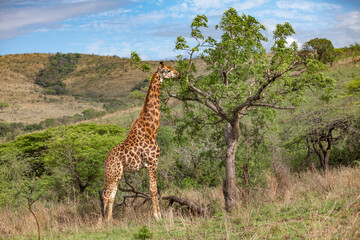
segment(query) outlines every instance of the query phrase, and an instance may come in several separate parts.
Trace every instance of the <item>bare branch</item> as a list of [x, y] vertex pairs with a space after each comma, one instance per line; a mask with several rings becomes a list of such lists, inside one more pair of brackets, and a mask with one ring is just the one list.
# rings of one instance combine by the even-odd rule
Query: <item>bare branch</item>
[[277, 109], [286, 110], [295, 109], [295, 106], [285, 107], [278, 106], [270, 104], [262, 103], [255, 103], [251, 104], [251, 106], [266, 107]]

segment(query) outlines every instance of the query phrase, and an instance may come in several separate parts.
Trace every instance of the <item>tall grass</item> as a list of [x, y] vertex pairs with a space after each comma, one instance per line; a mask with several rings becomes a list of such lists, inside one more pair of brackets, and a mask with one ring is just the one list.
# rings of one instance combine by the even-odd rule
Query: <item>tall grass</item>
[[[211, 189], [207, 188], [199, 190], [173, 190], [163, 194], [173, 194], [190, 199], [208, 210], [205, 216], [195, 216], [189, 213], [184, 207], [174, 205], [170, 208], [163, 199], [162, 204], [163, 220], [156, 222], [152, 217], [151, 207], [149, 203], [136, 210], [118, 206], [112, 223], [100, 221], [98, 204], [95, 199], [83, 202], [76, 202], [50, 205], [46, 203], [37, 202], [34, 207], [34, 211], [39, 219], [43, 238], [48, 239], [133, 239], [133, 235], [144, 225], [153, 233], [153, 239], [358, 239], [360, 235], [360, 168], [349, 168], [344, 167], [332, 170], [326, 174], [315, 171], [311, 171], [298, 174], [285, 173], [281, 176], [273, 173], [267, 173], [267, 186], [252, 190], [246, 200], [239, 200], [238, 209], [230, 214], [223, 211], [224, 207], [221, 187]], [[37, 233], [36, 224], [31, 214], [24, 209], [13, 209], [5, 208], [0, 211], [0, 238], [19, 239], [35, 239]]]

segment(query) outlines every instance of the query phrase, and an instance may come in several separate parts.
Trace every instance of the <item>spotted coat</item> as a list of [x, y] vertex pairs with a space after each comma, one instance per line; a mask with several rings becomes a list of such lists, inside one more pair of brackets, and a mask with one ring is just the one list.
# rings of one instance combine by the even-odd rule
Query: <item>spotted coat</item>
[[160, 149], [157, 144], [156, 140], [160, 119], [160, 92], [162, 81], [169, 78], [178, 78], [180, 75], [176, 70], [161, 61], [161, 67], [153, 74], [147, 94], [142, 112], [132, 125], [128, 135], [124, 142], [120, 144], [111, 150], [104, 162], [104, 172], [105, 178], [104, 187], [100, 192], [101, 207], [103, 217], [108, 206], [107, 217], [108, 221], [112, 219], [112, 212], [113, 204], [117, 189], [117, 185], [121, 178], [124, 172], [135, 172], [140, 170], [145, 167], [148, 171], [149, 177], [149, 187], [152, 200], [154, 217], [157, 219], [161, 218], [157, 193], [157, 184], [156, 180], [158, 159], [160, 154]]

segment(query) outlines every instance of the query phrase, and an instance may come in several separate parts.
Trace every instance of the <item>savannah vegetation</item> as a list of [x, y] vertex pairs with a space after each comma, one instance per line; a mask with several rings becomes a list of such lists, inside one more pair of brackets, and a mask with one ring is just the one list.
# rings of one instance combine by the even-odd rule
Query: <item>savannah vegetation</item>
[[[145, 73], [152, 73], [157, 66], [155, 62], [143, 62], [134, 51], [130, 59], [71, 54], [36, 55], [39, 62], [30, 61], [19, 64], [9, 61], [10, 69], [0, 69], [8, 81], [16, 79], [25, 86], [33, 86], [34, 95], [43, 94], [42, 103], [59, 104], [66, 98], [89, 105], [69, 114], [33, 123], [1, 121], [0, 126], [3, 142], [0, 147], [0, 238], [19, 239], [36, 239], [38, 234], [37, 225], [31, 211], [36, 215], [40, 228], [41, 237], [45, 239], [267, 239], [355, 239], [360, 237], [360, 112], [360, 48], [358, 43], [336, 50], [328, 39], [311, 39], [301, 48], [294, 43], [289, 45], [285, 40], [295, 32], [289, 23], [278, 24], [273, 34], [274, 45], [267, 53], [262, 44], [267, 40], [262, 33], [264, 26], [251, 16], [238, 14], [233, 8], [224, 13], [217, 29], [223, 33], [220, 39], [206, 37], [201, 33], [207, 26], [207, 19], [205, 15], [196, 16], [190, 27], [193, 46], [182, 36], [178, 37], [175, 46], [181, 56], [173, 64], [182, 74], [182, 79], [164, 82], [162, 92], [162, 116], [158, 137], [161, 153], [158, 170], [159, 197], [174, 196], [190, 201], [202, 210], [199, 214], [176, 202], [164, 198], [160, 200], [163, 219], [157, 222], [152, 218], [151, 207], [147, 192], [148, 184], [145, 172], [125, 176], [120, 184], [112, 223], [101, 222], [97, 191], [103, 184], [103, 162], [109, 150], [124, 140], [130, 125], [140, 111], [148, 83]], [[1, 117], [14, 110], [15, 96], [2, 99]], [[116, 83], [113, 79], [118, 76], [138, 76], [136, 81]], [[52, 70], [56, 72], [51, 84], [40, 84]], [[5, 62], [17, 56], [1, 56], [0, 61]], [[38, 66], [36, 71], [30, 71], [30, 63]]]

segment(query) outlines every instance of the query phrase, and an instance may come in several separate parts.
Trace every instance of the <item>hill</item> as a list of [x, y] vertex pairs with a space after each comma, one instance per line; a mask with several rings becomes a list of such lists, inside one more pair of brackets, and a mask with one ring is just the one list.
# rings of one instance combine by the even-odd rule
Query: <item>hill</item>
[[[138, 88], [146, 85], [146, 75], [141, 71], [130, 65], [129, 59], [115, 56], [102, 56], [81, 54], [73, 69], [70, 73], [64, 75], [62, 81], [66, 86], [67, 94], [57, 95], [45, 95], [44, 88], [35, 83], [41, 72], [50, 67], [51, 61], [55, 54], [48, 54], [35, 53], [31, 54], [24, 54], [6, 55], [0, 56], [0, 101], [9, 105], [6, 109], [0, 111], [0, 119], [4, 120], [8, 122], [37, 123], [48, 118], [55, 118], [72, 115], [79, 113], [86, 109], [91, 107], [99, 110], [103, 108], [102, 102], [107, 102], [115, 99], [121, 101], [126, 105], [130, 101], [126, 97], [134, 88]], [[152, 68], [152, 72], [156, 70], [159, 65], [157, 61], [146, 61]], [[199, 75], [205, 70], [205, 64], [199, 61]], [[167, 61], [169, 65], [174, 65], [175, 61]]]
[[[8, 104], [7, 108], [0, 112], [0, 119], [4, 120], [8, 122], [37, 123], [47, 118], [55, 118], [72, 115], [79, 113], [90, 107], [97, 109], [101, 109], [103, 105], [95, 101], [99, 98], [111, 99], [125, 96], [139, 83], [144, 81], [145, 75], [141, 72], [131, 67], [128, 59], [116, 57], [110, 57], [90, 55], [81, 55], [73, 73], [67, 75], [63, 81], [66, 84], [67, 94], [58, 96], [52, 95], [44, 95], [44, 88], [34, 83], [42, 70], [49, 66], [49, 59], [54, 54], [26, 54], [8, 55], [0, 56], [0, 83], [1, 87], [0, 92], [1, 97], [0, 102]], [[150, 62], [151, 67], [155, 67], [156, 62]]]
[[[123, 114], [127, 108], [125, 119], [129, 118], [128, 114], [137, 115], [140, 110], [134, 107], [134, 99], [128, 97], [129, 93], [147, 86], [146, 74], [132, 66], [129, 59], [115, 56], [103, 56], [80, 54], [48, 54], [34, 53], [32, 54], [20, 54], [0, 56], [0, 105], [5, 106], [0, 109], [0, 137], [5, 141], [12, 140], [15, 136], [27, 131], [40, 130], [44, 128], [82, 121], [99, 116], [110, 114], [108, 117], [114, 116], [114, 112], [119, 111], [116, 116]], [[152, 68], [151, 72], [155, 71], [160, 64], [156, 61], [146, 61]], [[202, 74], [205, 70], [205, 62], [198, 61], [199, 69], [198, 74]], [[84, 117], [84, 111], [95, 113], [90, 116]], [[175, 61], [166, 61], [170, 65], [174, 65]], [[64, 89], [56, 93], [59, 87]], [[126, 127], [130, 124], [126, 119]], [[74, 61], [66, 62], [67, 58]]]

